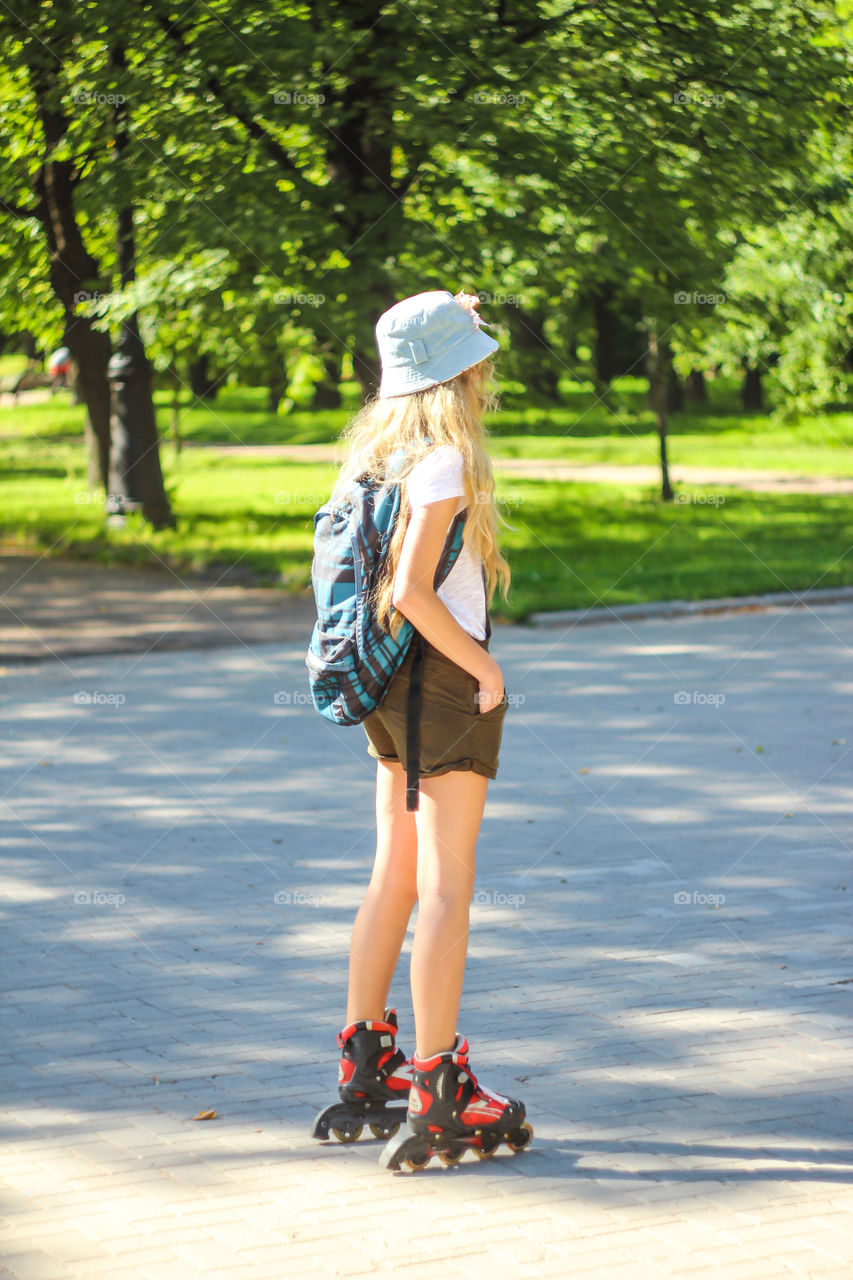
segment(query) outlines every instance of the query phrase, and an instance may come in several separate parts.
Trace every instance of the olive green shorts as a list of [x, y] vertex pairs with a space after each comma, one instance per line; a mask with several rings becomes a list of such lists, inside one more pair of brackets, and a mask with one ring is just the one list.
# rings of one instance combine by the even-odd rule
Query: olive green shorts
[[[477, 697], [479, 685], [477, 680], [424, 639], [423, 683], [421, 697], [420, 738], [420, 777], [424, 778], [437, 776], [453, 771], [473, 771], [491, 779], [496, 778], [503, 725], [508, 705], [506, 690], [499, 705], [484, 713], [480, 712]], [[368, 753], [380, 760], [399, 762], [406, 768], [406, 725], [407, 698], [414, 645], [392, 681], [383, 703], [362, 721], [368, 740]], [[477, 644], [488, 650], [488, 641], [478, 639]]]

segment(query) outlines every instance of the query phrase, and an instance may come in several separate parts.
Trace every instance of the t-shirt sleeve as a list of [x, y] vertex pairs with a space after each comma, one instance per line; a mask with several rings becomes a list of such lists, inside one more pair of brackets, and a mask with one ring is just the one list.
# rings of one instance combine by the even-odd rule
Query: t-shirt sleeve
[[412, 507], [426, 505], [446, 498], [464, 496], [464, 461], [461, 452], [451, 445], [443, 445], [434, 449], [414, 467], [406, 478], [410, 503]]

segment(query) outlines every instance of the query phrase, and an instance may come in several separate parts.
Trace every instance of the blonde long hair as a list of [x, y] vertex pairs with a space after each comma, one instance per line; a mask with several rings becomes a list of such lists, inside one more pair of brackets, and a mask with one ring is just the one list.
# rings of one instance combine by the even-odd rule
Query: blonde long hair
[[467, 511], [462, 541], [481, 557], [486, 577], [486, 596], [489, 606], [498, 587], [505, 599], [510, 585], [510, 569], [498, 546], [498, 523], [505, 523], [495, 504], [492, 464], [486, 449], [487, 434], [483, 424], [484, 413], [496, 410], [498, 402], [493, 386], [494, 362], [488, 358], [450, 380], [421, 391], [388, 398], [370, 397], [340, 437], [348, 449], [332, 497], [343, 497], [355, 479], [368, 477], [380, 483], [402, 482], [400, 512], [381, 576], [375, 586], [372, 601], [379, 623], [396, 637], [404, 616], [391, 604], [394, 582], [411, 511], [404, 477], [435, 447], [452, 444], [462, 454]]

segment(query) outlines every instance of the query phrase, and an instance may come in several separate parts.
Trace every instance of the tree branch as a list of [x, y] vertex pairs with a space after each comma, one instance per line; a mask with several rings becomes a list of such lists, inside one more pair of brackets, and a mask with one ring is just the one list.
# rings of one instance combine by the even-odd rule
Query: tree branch
[[6, 213], [12, 216], [20, 219], [35, 218], [39, 217], [37, 208], [28, 209], [18, 204], [3, 197], [0, 197], [0, 213]]
[[[244, 103], [238, 102], [232, 93], [211, 70], [202, 76], [205, 87], [232, 116], [239, 121], [254, 140], [260, 143], [273, 161], [288, 174], [303, 195], [315, 197], [325, 189], [309, 180], [294, 163], [289, 154], [254, 116]], [[194, 56], [193, 48], [180, 29], [177, 22], [155, 11], [157, 22], [165, 34], [180, 51], [182, 58], [188, 59]]]
[[[582, 11], [602, 7], [603, 0], [579, 0], [570, 10], [551, 18], [544, 18], [526, 26], [516, 25], [507, 18], [505, 0], [498, 0], [496, 15], [500, 28], [512, 34], [513, 45], [522, 45], [537, 36], [543, 35], [559, 27], [569, 18]], [[414, 155], [405, 177], [392, 188], [398, 201], [404, 198], [414, 183], [431, 149], [431, 144], [426, 144]], [[439, 108], [464, 101], [466, 94], [483, 78], [481, 74], [469, 71], [461, 79], [457, 85], [447, 90], [443, 103], [439, 103]]]

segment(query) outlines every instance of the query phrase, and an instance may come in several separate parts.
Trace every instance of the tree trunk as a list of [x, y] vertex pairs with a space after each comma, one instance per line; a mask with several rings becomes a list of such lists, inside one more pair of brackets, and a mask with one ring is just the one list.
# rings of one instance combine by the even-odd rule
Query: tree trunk
[[176, 526], [165, 490], [159, 456], [159, 445], [152, 394], [152, 372], [138, 329], [138, 320], [135, 314], [124, 323], [116, 352], [110, 362], [110, 376], [113, 388], [111, 425], [113, 445], [111, 454], [110, 485], [107, 513], [120, 519], [128, 512], [139, 509], [146, 520], [156, 529]]
[[94, 329], [88, 322], [72, 316], [66, 318], [65, 342], [71, 351], [76, 365], [76, 394], [86, 407], [88, 420], [85, 441], [87, 465], [87, 482], [90, 489], [101, 487], [107, 492], [109, 487], [111, 444], [110, 429], [111, 398], [108, 374], [111, 346], [109, 335]]
[[692, 369], [688, 375], [685, 385], [685, 395], [687, 400], [692, 403], [702, 404], [707, 403], [708, 396], [706, 383], [704, 373], [700, 370]]
[[534, 397], [552, 404], [559, 402], [559, 369], [555, 361], [553, 351], [544, 331], [545, 313], [525, 311], [518, 307], [518, 321], [512, 325], [513, 345], [519, 358], [521, 379]]
[[[378, 392], [381, 374], [373, 329], [380, 315], [406, 294], [398, 290], [399, 280], [393, 267], [384, 265], [398, 258], [403, 237], [403, 200], [396, 195], [392, 158], [399, 127], [395, 122], [396, 92], [382, 68], [392, 64], [398, 37], [393, 17], [366, 0], [355, 0], [347, 6], [347, 17], [355, 31], [362, 32], [370, 50], [362, 75], [354, 77], [340, 94], [340, 125], [330, 134], [326, 159], [328, 197], [342, 210], [338, 216], [349, 262], [350, 298], [355, 309], [347, 324], [341, 315], [323, 315], [327, 333], [352, 333], [353, 371], [365, 400]], [[418, 283], [409, 293], [419, 292], [424, 286]]]
[[[78, 370], [77, 388], [87, 410], [86, 435], [87, 481], [90, 488], [108, 488], [110, 448], [110, 395], [107, 371], [111, 348], [108, 334], [95, 329], [88, 318], [74, 314], [80, 299], [93, 296], [100, 282], [98, 265], [86, 249], [75, 215], [72, 174], [73, 161], [68, 160], [45, 160], [36, 175], [37, 215], [45, 233], [49, 254], [49, 278], [51, 286], [65, 313], [64, 338]], [[53, 59], [41, 66], [36, 63], [29, 67], [30, 78], [45, 142], [45, 150], [50, 154], [63, 143], [69, 125], [62, 111], [49, 108], [48, 103], [60, 99]]]
[[193, 395], [198, 399], [209, 400], [214, 398], [221, 380], [215, 375], [211, 376], [209, 372], [209, 362], [210, 358], [207, 353], [203, 353], [188, 363], [188, 378]]
[[674, 368], [672, 361], [672, 351], [669, 341], [660, 341], [660, 348], [661, 358], [666, 380], [666, 405], [668, 413], [681, 412], [684, 407], [684, 392], [683, 385]]
[[267, 378], [267, 386], [268, 390], [267, 407], [269, 412], [276, 413], [287, 388], [287, 380], [285, 372], [281, 367], [280, 363], [275, 363], [270, 367]]
[[362, 305], [355, 319], [354, 332], [351, 346], [352, 354], [353, 375], [360, 384], [363, 401], [377, 394], [381, 379], [381, 370], [375, 336], [375, 325], [380, 316], [399, 300], [390, 285], [381, 279], [374, 286], [356, 294], [356, 300], [361, 299]]
[[671, 501], [674, 495], [669, 478], [667, 450], [667, 372], [666, 363], [657, 334], [658, 330], [657, 323], [654, 319], [648, 319], [647, 324], [648, 337], [647, 364], [651, 404], [655, 415], [660, 444], [661, 478], [661, 494], [664, 501]]
[[746, 366], [742, 387], [742, 403], [745, 411], [762, 411], [764, 406], [763, 399], [762, 375], [759, 369]]
[[[113, 390], [111, 425], [112, 448], [108, 513], [122, 517], [126, 511], [141, 508], [143, 516], [156, 529], [175, 526], [175, 522], [165, 490], [159, 455], [159, 442], [153, 398], [153, 376], [140, 333], [137, 314], [133, 313], [122, 325], [117, 350], [109, 369]], [[122, 290], [135, 280], [135, 240], [132, 202], [128, 201], [118, 212], [117, 256]], [[130, 143], [127, 105], [122, 102], [113, 107], [117, 172], [121, 178], [123, 157]], [[126, 68], [124, 47], [116, 46], [110, 52], [111, 65], [120, 72]], [[129, 190], [129, 183], [121, 186], [122, 191]]]
[[617, 345], [617, 329], [616, 318], [612, 309], [614, 290], [612, 285], [604, 284], [594, 293], [592, 306], [595, 336], [594, 341], [594, 362], [598, 383], [607, 388], [619, 371], [616, 355]]
[[321, 348], [320, 353], [325, 372], [324, 379], [316, 385], [313, 409], [339, 409], [342, 403], [340, 390], [341, 370], [341, 357], [339, 351], [331, 351], [325, 348]]
[[175, 449], [176, 456], [180, 456], [182, 445], [180, 429], [180, 415], [181, 411], [180, 398], [180, 392], [181, 386], [179, 378], [173, 375], [171, 414], [172, 441]]
[[17, 337], [23, 352], [29, 361], [35, 361], [38, 356], [35, 337], [30, 331], [23, 330], [17, 336]]
[[683, 411], [684, 405], [684, 388], [674, 368], [668, 362], [667, 369], [666, 391], [667, 399], [667, 409], [670, 413]]
[[363, 291], [355, 293], [355, 298], [363, 303], [355, 320], [355, 333], [352, 345], [353, 357], [353, 372], [361, 387], [363, 400], [378, 393], [381, 375], [380, 363], [376, 345], [374, 328], [379, 316], [392, 306], [398, 299], [390, 284], [380, 277], [379, 281]]
[[363, 401], [378, 393], [381, 375], [380, 364], [375, 350], [357, 339], [353, 351], [353, 372], [360, 385]]

